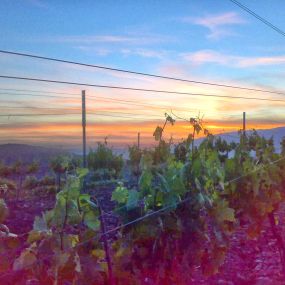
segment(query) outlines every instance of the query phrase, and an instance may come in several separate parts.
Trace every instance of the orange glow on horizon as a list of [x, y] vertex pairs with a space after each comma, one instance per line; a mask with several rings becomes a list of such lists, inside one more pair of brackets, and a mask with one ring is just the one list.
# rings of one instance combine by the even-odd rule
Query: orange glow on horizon
[[[13, 123], [1, 128], [0, 135], [2, 141], [8, 141], [10, 137], [15, 141], [31, 142], [35, 144], [44, 142], [58, 143], [65, 142], [67, 147], [70, 145], [80, 145], [81, 141], [82, 131], [81, 123], [37, 123], [36, 122], [25, 125]], [[132, 122], [128, 121], [112, 122], [90, 122], [87, 126], [87, 140], [95, 142], [104, 140], [104, 137], [108, 137], [109, 144], [120, 145], [130, 144], [135, 141], [138, 133], [140, 131], [142, 143], [148, 145], [155, 143], [153, 133], [157, 125], [163, 126], [164, 120], [158, 121], [143, 121]], [[241, 122], [219, 121], [206, 121], [208, 122], [203, 126], [213, 134], [218, 134], [232, 132], [236, 132], [241, 129]], [[164, 134], [165, 139], [172, 137], [177, 141], [187, 137], [189, 133], [192, 133], [192, 128], [189, 123], [182, 121], [178, 121], [172, 126], [167, 124]], [[277, 123], [267, 123], [263, 124], [257, 123], [250, 123], [246, 126], [248, 130], [255, 129], [269, 129], [284, 126], [283, 124]], [[196, 138], [203, 137], [205, 133], [201, 132]]]

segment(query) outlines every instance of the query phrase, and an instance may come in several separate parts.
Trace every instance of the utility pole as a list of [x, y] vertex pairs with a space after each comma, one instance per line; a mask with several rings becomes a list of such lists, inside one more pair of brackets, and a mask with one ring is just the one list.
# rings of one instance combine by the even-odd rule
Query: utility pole
[[85, 90], [82, 90], [82, 121], [83, 139], [83, 168], [85, 168], [87, 167], [86, 152], [86, 103], [85, 94]]
[[243, 137], [245, 137], [246, 133], [246, 112], [243, 112]]

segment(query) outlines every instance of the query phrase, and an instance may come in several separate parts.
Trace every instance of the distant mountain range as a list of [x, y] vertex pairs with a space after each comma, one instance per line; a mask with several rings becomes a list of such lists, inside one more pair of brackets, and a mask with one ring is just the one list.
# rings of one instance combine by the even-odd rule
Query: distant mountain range
[[[283, 138], [284, 136], [285, 138], [285, 127], [278, 127], [278, 128], [259, 130], [255, 130], [259, 133], [258, 134], [268, 139], [272, 137], [273, 137], [274, 141], [274, 145], [277, 152], [279, 152], [281, 149], [280, 143]], [[233, 132], [235, 133], [226, 133], [218, 135], [220, 137], [228, 142], [239, 142], [239, 136], [237, 132]], [[253, 132], [254, 131], [250, 130], [246, 132], [249, 134]]]
[[[58, 155], [63, 154], [72, 153], [66, 150], [53, 147], [47, 147], [37, 146], [22, 144], [2, 144], [0, 147], [0, 161], [3, 161], [9, 164], [19, 159], [27, 163], [35, 160], [39, 161], [43, 165], [47, 166], [51, 158]], [[283, 137], [285, 137], [285, 127], [281, 127], [277, 128], [262, 130], [256, 130], [259, 134], [267, 139], [273, 136], [276, 151], [278, 152], [281, 150], [280, 143]], [[216, 135], [229, 142], [239, 142], [239, 136], [237, 132], [232, 132], [230, 133], [225, 133]], [[114, 148], [114, 151], [121, 154], [126, 158], [128, 157], [127, 149], [119, 148], [118, 149]], [[202, 138], [195, 140], [199, 144], [204, 139]], [[78, 152], [79, 156], [81, 152], [78, 148]], [[247, 131], [247, 133], [251, 133], [253, 131]]]
[[0, 161], [4, 161], [6, 163], [10, 164], [19, 159], [26, 163], [27, 163], [31, 162], [35, 160], [40, 162], [43, 165], [48, 164], [51, 158], [60, 154], [62, 154], [67, 153], [67, 152], [61, 149], [54, 148], [52, 147], [48, 147], [36, 146], [24, 144], [3, 144], [1, 145], [0, 146]]

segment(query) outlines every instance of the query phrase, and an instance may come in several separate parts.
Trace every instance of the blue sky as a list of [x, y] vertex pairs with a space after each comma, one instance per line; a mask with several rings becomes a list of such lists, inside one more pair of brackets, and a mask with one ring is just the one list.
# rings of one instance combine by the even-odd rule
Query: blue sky
[[[285, 89], [284, 77], [285, 55], [284, 38], [227, 0], [173, 1], [150, 0], [146, 1], [55, 1], [33, 0], [14, 1], [2, 0], [0, 4], [0, 49], [17, 51], [140, 71], [200, 80], [270, 89]], [[124, 85], [183, 91], [267, 97], [279, 97], [261, 93], [254, 94], [222, 89], [180, 84], [173, 82], [136, 77], [53, 63], [0, 55], [0, 73], [10, 75], [32, 76], [53, 79], [82, 81], [90, 83]], [[209, 113], [217, 114], [228, 111], [228, 115], [236, 115], [244, 110], [252, 112], [252, 117], [256, 120], [261, 116], [275, 117], [283, 115], [282, 106], [275, 104], [270, 105], [245, 101], [233, 103], [201, 99], [192, 99], [186, 103], [186, 98], [174, 98], [142, 94], [118, 93], [102, 90], [89, 90], [97, 94], [104, 95], [160, 104], [190, 106]], [[241, 2], [280, 28], [285, 30], [285, 1], [248, 1], [242, 0]], [[60, 90], [79, 92], [80, 88], [70, 90], [67, 86], [52, 86], [0, 80], [0, 88], [14, 87], [56, 91]], [[46, 105], [45, 101], [33, 101], [34, 106]], [[8, 102], [7, 96], [0, 96], [0, 100], [3, 104]], [[25, 107], [32, 101], [32, 97], [26, 97]], [[16, 99], [8, 98], [15, 103]]]

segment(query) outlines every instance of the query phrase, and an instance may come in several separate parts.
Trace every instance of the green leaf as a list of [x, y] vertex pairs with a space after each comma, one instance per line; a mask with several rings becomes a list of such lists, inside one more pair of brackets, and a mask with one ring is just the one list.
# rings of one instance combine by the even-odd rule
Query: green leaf
[[95, 211], [89, 211], [84, 214], [84, 224], [91, 229], [95, 231], [99, 229], [100, 227], [100, 222], [98, 218], [94, 212]]
[[131, 190], [130, 189], [129, 194], [126, 207], [127, 207], [127, 210], [130, 210], [136, 207], [137, 207], [138, 202], [139, 198], [139, 193], [135, 190]]
[[171, 188], [170, 190], [169, 185], [167, 181], [164, 176], [158, 173], [157, 172], [157, 176], [159, 181], [160, 187], [160, 191], [166, 193], [167, 193], [171, 192]]
[[98, 209], [98, 205], [91, 201], [91, 196], [88, 194], [81, 194], [78, 199], [79, 201], [79, 205], [81, 209], [81, 210], [86, 211], [87, 208], [87, 212], [90, 207], [93, 209]]
[[65, 193], [66, 192], [68, 199], [69, 200], [76, 200], [80, 194], [80, 182], [79, 178], [75, 177], [69, 177], [66, 185], [64, 189]]
[[88, 168], [78, 168], [77, 170], [76, 168], [76, 172], [79, 179], [80, 177], [80, 179], [86, 176], [89, 172]]
[[100, 249], [94, 249], [93, 251], [92, 249], [91, 255], [97, 258], [98, 259], [104, 259], [105, 257], [105, 251]]
[[61, 228], [63, 227], [64, 222], [66, 214], [66, 204], [67, 202], [65, 196], [61, 191], [57, 196], [57, 200], [53, 211], [52, 224], [54, 226]]
[[75, 225], [80, 223], [82, 218], [79, 211], [78, 207], [77, 202], [73, 200], [69, 200], [67, 203], [67, 223], [70, 225]]
[[180, 201], [181, 201], [180, 196], [174, 193], [166, 193], [166, 195], [164, 195], [164, 204], [168, 206], [169, 206], [169, 210], [177, 209], [176, 208], [177, 206]]
[[216, 220], [217, 218], [218, 222], [222, 222], [226, 221], [233, 222], [235, 221], [235, 212], [233, 208], [228, 207], [228, 202], [225, 200], [220, 200], [222, 201], [218, 201], [217, 204], [215, 211], [216, 213]]
[[149, 193], [149, 190], [150, 192], [153, 177], [152, 173], [149, 171], [143, 171], [142, 175], [140, 176], [139, 183], [138, 182], [140, 191], [144, 194]]
[[173, 191], [178, 194], [182, 194], [186, 193], [187, 190], [182, 179], [180, 175], [175, 175], [170, 182], [170, 187], [172, 190]]
[[153, 158], [151, 154], [152, 153], [147, 153], [142, 156], [139, 164], [140, 168], [141, 169], [145, 171], [150, 172], [150, 168], [152, 167], [153, 163]]
[[120, 204], [126, 203], [128, 198], [129, 192], [127, 188], [121, 185], [120, 185], [113, 191], [111, 200], [114, 201], [118, 202]]

